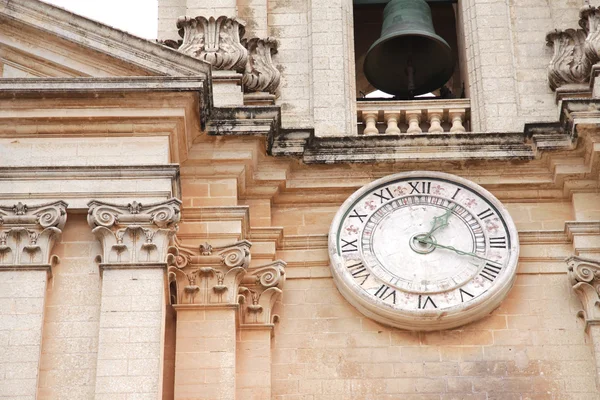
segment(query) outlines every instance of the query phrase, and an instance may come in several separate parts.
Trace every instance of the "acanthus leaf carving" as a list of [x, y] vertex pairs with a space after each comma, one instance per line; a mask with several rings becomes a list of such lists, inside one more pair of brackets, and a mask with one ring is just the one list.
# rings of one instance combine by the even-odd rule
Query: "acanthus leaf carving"
[[176, 245], [170, 248], [167, 261], [171, 305], [181, 304], [212, 305], [236, 305], [238, 289], [249, 265], [251, 256], [250, 251], [251, 243], [247, 241], [241, 241], [228, 246], [220, 247], [213, 247], [207, 243], [196, 247], [184, 246], [176, 241]]
[[242, 43], [248, 50], [249, 57], [244, 71], [243, 80], [244, 88], [246, 92], [267, 92], [275, 95], [280, 84], [280, 72], [273, 63], [272, 56], [277, 53], [278, 41], [270, 37], [264, 39], [258, 38], [244, 39]]
[[592, 64], [585, 54], [584, 48], [587, 32], [581, 29], [567, 29], [563, 31], [557, 30], [550, 32], [546, 35], [547, 45], [553, 47], [554, 52], [548, 68], [548, 74], [549, 84], [552, 90], [556, 89], [567, 84], [581, 84], [587, 82], [591, 69]]
[[132, 264], [165, 263], [167, 250], [171, 240], [177, 230], [177, 224], [180, 219], [180, 201], [176, 199], [171, 199], [163, 202], [147, 205], [143, 205], [135, 201], [126, 205], [117, 205], [94, 200], [89, 203], [87, 220], [93, 232], [99, 240], [102, 246], [101, 264]]
[[586, 57], [591, 65], [596, 64], [600, 59], [600, 9], [597, 8], [590, 5], [585, 5], [580, 11], [580, 19], [579, 24], [581, 27], [587, 34], [584, 45], [584, 52]]
[[240, 299], [241, 306], [239, 311], [240, 315], [241, 326], [246, 328], [260, 326], [265, 326], [270, 327], [278, 320], [278, 316], [273, 313], [273, 307], [282, 294], [282, 288], [285, 281], [285, 262], [278, 260], [266, 265], [249, 271], [244, 278], [242, 287], [240, 287]]
[[67, 204], [61, 201], [35, 206], [27, 205], [20, 202], [12, 206], [0, 206], [0, 266], [9, 266], [13, 267], [38, 265], [43, 266], [49, 266], [58, 261], [58, 257], [50, 255], [55, 241], [59, 239], [66, 221], [67, 215], [66, 210]]
[[568, 274], [570, 282], [581, 303], [583, 308], [578, 315], [584, 319], [586, 323], [586, 328], [591, 324], [596, 324], [600, 323], [600, 261], [576, 256], [572, 256], [566, 260], [568, 267]]
[[[245, 29], [245, 22], [239, 19], [224, 16], [207, 18], [199, 16], [194, 18], [186, 17], [179, 18], [177, 22], [179, 33], [183, 40], [178, 50], [183, 53], [210, 63], [216, 70], [228, 70], [243, 71], [248, 60], [248, 52], [241, 42]], [[168, 44], [173, 45], [173, 40]]]

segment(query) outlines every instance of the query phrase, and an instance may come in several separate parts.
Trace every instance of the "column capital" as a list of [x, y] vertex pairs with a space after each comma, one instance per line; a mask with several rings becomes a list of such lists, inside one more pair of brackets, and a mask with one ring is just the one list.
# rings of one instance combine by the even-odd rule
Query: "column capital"
[[282, 288], [285, 281], [285, 269], [286, 263], [280, 260], [276, 260], [270, 264], [248, 271], [242, 281], [242, 285], [239, 289], [240, 297], [239, 299], [241, 306], [239, 310], [240, 322], [240, 328], [245, 329], [272, 328], [274, 323], [278, 320], [278, 316], [272, 313], [275, 304], [282, 294]]
[[238, 306], [238, 289], [250, 263], [251, 256], [250, 252], [251, 242], [244, 240], [227, 246], [219, 247], [212, 247], [208, 242], [197, 247], [186, 246], [179, 244], [169, 249], [169, 254], [167, 259], [170, 296], [171, 305], [177, 305], [179, 310], [186, 305], [215, 307], [213, 306]]
[[103, 253], [99, 256], [101, 265], [109, 265], [136, 266], [148, 264], [166, 263], [166, 255], [169, 244], [177, 229], [177, 223], [180, 219], [180, 201], [174, 198], [167, 201], [145, 205], [135, 201], [126, 205], [117, 205], [95, 200], [88, 203], [88, 214], [87, 219], [92, 231], [101, 243]]
[[572, 256], [566, 260], [568, 267], [568, 274], [570, 282], [582, 305], [583, 309], [579, 311], [578, 316], [582, 317], [585, 321], [587, 330], [589, 325], [600, 324], [600, 295], [600, 261], [576, 256]]
[[58, 257], [50, 254], [55, 241], [59, 239], [67, 218], [66, 210], [68, 205], [62, 201], [38, 205], [28, 205], [20, 202], [12, 206], [0, 206], [0, 268], [41, 268], [50, 270], [52, 265], [58, 261]]

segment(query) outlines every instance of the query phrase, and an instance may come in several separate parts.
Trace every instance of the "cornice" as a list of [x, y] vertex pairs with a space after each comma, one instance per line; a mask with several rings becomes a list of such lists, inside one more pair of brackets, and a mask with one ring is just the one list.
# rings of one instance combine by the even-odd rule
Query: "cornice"
[[[0, 196], [0, 203], [19, 201], [62, 199], [68, 200], [70, 205], [69, 210], [74, 211], [87, 210], [87, 204], [92, 198], [109, 200], [114, 202], [123, 199], [129, 201], [136, 199], [146, 202], [153, 202], [174, 197], [181, 198], [181, 191], [179, 177], [179, 166], [174, 163], [164, 165], [137, 165], [85, 166], [49, 166], [27, 167], [0, 167], [0, 184], [4, 186], [5, 190]], [[127, 191], [115, 189], [115, 181], [131, 181], [131, 190]], [[152, 180], [161, 184], [151, 186], [144, 184], [137, 188], [137, 182], [143, 183]], [[78, 183], [62, 187], [61, 183], [66, 181]], [[14, 189], [7, 189], [14, 185]], [[93, 190], [86, 189], [93, 186]]]
[[600, 235], [600, 221], [566, 221], [565, 224], [565, 233], [571, 242], [574, 236], [579, 235], [583, 236], [594, 235]]

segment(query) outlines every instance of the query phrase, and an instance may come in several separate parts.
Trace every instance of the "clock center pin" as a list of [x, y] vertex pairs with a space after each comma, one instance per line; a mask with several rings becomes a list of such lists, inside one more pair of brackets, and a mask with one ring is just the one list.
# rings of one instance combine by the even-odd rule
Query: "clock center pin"
[[[432, 252], [436, 249], [435, 245], [437, 242], [434, 236], [427, 233], [419, 233], [412, 236], [409, 240], [409, 245], [411, 249], [417, 253], [422, 254], [428, 254]], [[422, 240], [428, 240], [426, 242]]]

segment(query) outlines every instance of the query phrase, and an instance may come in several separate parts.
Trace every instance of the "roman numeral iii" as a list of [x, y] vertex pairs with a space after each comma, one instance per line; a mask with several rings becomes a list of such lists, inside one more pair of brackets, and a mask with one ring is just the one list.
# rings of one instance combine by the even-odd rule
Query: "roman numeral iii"
[[490, 237], [489, 242], [490, 240], [490, 248], [507, 248], [507, 246], [506, 237], [502, 236], [504, 237]]

